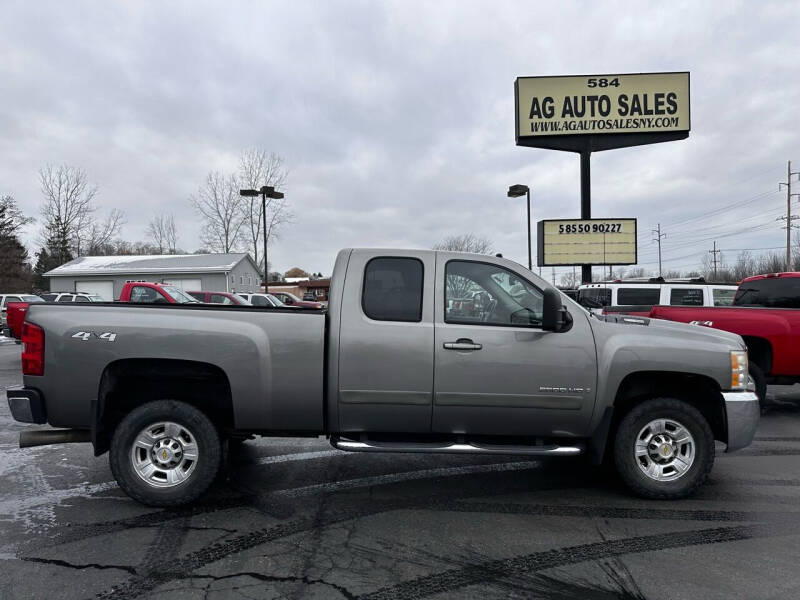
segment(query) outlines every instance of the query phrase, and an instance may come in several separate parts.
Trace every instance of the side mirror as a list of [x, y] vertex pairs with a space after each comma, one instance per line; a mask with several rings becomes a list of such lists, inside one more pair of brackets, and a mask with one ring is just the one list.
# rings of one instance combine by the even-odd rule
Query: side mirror
[[543, 291], [543, 306], [542, 329], [548, 331], [559, 332], [564, 328], [565, 320], [565, 310], [561, 301], [560, 294], [556, 289], [548, 288]]

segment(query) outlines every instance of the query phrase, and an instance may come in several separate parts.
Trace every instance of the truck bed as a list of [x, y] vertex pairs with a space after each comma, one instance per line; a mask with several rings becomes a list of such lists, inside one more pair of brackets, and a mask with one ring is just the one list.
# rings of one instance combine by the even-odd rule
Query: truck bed
[[[136, 361], [148, 361], [154, 365], [203, 364], [223, 372], [230, 391], [235, 428], [244, 430], [305, 431], [323, 431], [323, 382], [325, 347], [325, 312], [317, 310], [283, 310], [258, 307], [164, 304], [62, 303], [31, 305], [26, 320], [45, 329], [45, 370], [44, 377], [25, 376], [25, 385], [38, 389], [44, 397], [48, 422], [55, 427], [90, 428], [94, 418], [94, 399], [103, 395], [96, 387], [108, 369]], [[48, 398], [58, 398], [58, 402], [48, 402]]]

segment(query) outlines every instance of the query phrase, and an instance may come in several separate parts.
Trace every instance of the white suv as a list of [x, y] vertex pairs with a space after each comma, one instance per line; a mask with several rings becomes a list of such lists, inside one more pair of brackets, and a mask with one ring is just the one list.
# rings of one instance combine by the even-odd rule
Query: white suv
[[737, 286], [725, 284], [708, 283], [702, 278], [671, 280], [664, 280], [658, 277], [645, 280], [619, 280], [579, 285], [578, 292], [578, 302], [593, 311], [600, 312], [607, 307], [627, 307], [636, 312], [649, 312], [649, 308], [656, 305], [700, 306], [728, 306], [732, 304]]
[[45, 301], [62, 303], [67, 302], [102, 302], [104, 301], [102, 297], [96, 294], [90, 293], [82, 293], [78, 292], [74, 293], [70, 292], [51, 292], [41, 294], [41, 296]]

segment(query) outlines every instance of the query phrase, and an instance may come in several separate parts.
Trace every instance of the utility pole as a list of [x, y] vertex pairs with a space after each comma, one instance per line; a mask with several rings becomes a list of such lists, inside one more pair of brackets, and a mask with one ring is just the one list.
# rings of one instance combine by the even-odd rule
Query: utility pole
[[661, 242], [662, 238], [666, 238], [666, 233], [662, 233], [660, 227], [660, 223], [658, 223], [658, 228], [651, 231], [656, 237], [652, 241], [658, 242], [658, 251], [659, 273], [659, 277], [663, 276], [662, 275], [662, 263], [661, 246]]
[[[800, 172], [792, 172], [791, 167], [791, 161], [787, 161], [787, 182], [779, 182], [778, 189], [780, 190], [781, 186], [785, 186], [787, 190], [787, 213], [785, 218], [786, 222], [786, 270], [787, 272], [792, 270], [791, 258], [791, 238], [792, 220], [799, 218], [791, 215], [791, 200], [792, 196], [800, 196], [800, 194], [792, 194], [791, 187], [792, 176], [797, 174], [800, 178]], [[783, 216], [779, 219], [783, 220]]]
[[552, 280], [553, 286], [556, 286], [556, 276], [555, 267], [552, 267]]
[[708, 251], [711, 253], [713, 258], [714, 281], [717, 281], [717, 264], [718, 260], [717, 255], [722, 252], [716, 248], [716, 241], [713, 241], [713, 250]]

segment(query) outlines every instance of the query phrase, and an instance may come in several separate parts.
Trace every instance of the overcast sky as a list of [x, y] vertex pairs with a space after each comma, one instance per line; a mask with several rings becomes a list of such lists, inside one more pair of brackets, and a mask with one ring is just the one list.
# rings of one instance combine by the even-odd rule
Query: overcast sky
[[[148, 220], [159, 211], [175, 213], [182, 249], [198, 249], [200, 223], [187, 202], [210, 170], [233, 170], [243, 148], [259, 147], [282, 155], [290, 172], [285, 194], [297, 218], [269, 248], [273, 268], [283, 271], [294, 266], [329, 274], [338, 248], [349, 246], [429, 247], [448, 235], [470, 232], [489, 238], [505, 256], [526, 263], [525, 200], [506, 198], [508, 184], [529, 184], [533, 191], [533, 220], [579, 216], [579, 157], [575, 154], [514, 146], [514, 82], [517, 76], [689, 70], [691, 74], [692, 130], [688, 140], [596, 153], [592, 157], [593, 217], [638, 217], [641, 266], [656, 269], [656, 251], [648, 232], [660, 222], [667, 235], [663, 247], [665, 269], [697, 266], [715, 238], [729, 261], [739, 248], [780, 247], [786, 236], [775, 219], [785, 212], [785, 193], [776, 191], [791, 158], [800, 171], [800, 2], [444, 2], [92, 2], [12, 2], [0, 1], [0, 195], [12, 194], [26, 213], [37, 217], [41, 201], [37, 170], [48, 163], [82, 167], [99, 189], [100, 215], [116, 207], [125, 212], [124, 239], [143, 241]], [[25, 234], [30, 250], [35, 252], [36, 224]]]

